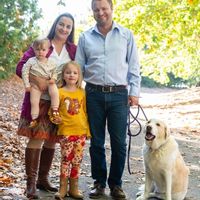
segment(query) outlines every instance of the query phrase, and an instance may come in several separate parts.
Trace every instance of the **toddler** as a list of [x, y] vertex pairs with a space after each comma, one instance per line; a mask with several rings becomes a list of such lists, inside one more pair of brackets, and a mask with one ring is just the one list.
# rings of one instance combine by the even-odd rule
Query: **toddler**
[[[56, 65], [46, 57], [49, 50], [50, 44], [49, 40], [46, 38], [43, 39], [38, 39], [33, 42], [33, 48], [35, 55], [35, 57], [30, 58], [24, 65], [23, 69], [22, 70], [22, 78], [25, 86], [25, 90], [30, 92], [31, 112], [32, 121], [30, 122], [30, 126], [28, 127], [32, 128], [36, 126], [37, 124], [37, 119], [39, 115], [39, 104], [41, 95], [48, 90], [51, 99], [51, 103], [52, 115], [55, 119], [55, 121], [59, 121], [60, 119], [58, 111], [59, 101], [59, 95], [57, 87], [55, 81], [56, 83], [57, 76], [56, 69]], [[42, 78], [43, 78], [47, 81], [45, 81], [46, 85], [43, 86], [42, 91], [35, 82], [31, 82], [30, 76], [34, 76]]]

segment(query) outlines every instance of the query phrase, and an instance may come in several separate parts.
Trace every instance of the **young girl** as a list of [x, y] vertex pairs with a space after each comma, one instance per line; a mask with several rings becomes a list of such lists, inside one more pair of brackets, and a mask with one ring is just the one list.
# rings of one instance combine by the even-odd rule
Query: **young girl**
[[[62, 75], [63, 87], [59, 89], [59, 94], [60, 100], [59, 111], [62, 121], [58, 126], [58, 135], [61, 136], [60, 142], [61, 150], [61, 166], [60, 183], [60, 187], [59, 191], [55, 196], [56, 199], [62, 199], [69, 194], [72, 198], [83, 199], [83, 195], [78, 189], [78, 181], [80, 169], [80, 165], [82, 161], [83, 155], [83, 149], [85, 145], [85, 140], [90, 137], [90, 132], [87, 118], [86, 109], [86, 102], [85, 91], [81, 87], [82, 79], [82, 75], [80, 67], [75, 61], [71, 61], [63, 66]], [[69, 191], [68, 188], [68, 181], [69, 183]]]
[[[51, 106], [53, 114], [53, 116], [55, 120], [59, 120], [58, 106], [59, 106], [59, 95], [58, 90], [56, 84], [57, 75], [56, 71], [56, 67], [55, 63], [49, 60], [46, 56], [49, 50], [50, 44], [49, 39], [45, 38], [43, 39], [38, 39], [33, 42], [33, 48], [35, 55], [35, 57], [30, 58], [24, 65], [23, 69], [22, 70], [22, 78], [27, 92], [30, 92], [31, 112], [32, 121], [30, 122], [30, 126], [28, 127], [34, 128], [37, 124], [37, 119], [39, 115], [39, 104], [41, 95], [42, 95], [47, 89], [51, 98]], [[38, 86], [29, 79], [30, 75], [34, 76], [38, 76], [45, 79], [46, 81], [47, 79], [46, 84], [42, 90], [40, 90]]]

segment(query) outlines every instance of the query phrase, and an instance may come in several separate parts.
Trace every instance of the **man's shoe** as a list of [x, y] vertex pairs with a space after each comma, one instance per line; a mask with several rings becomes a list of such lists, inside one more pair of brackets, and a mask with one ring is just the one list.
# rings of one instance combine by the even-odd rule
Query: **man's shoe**
[[114, 186], [114, 187], [110, 189], [110, 195], [115, 199], [126, 199], [126, 196], [124, 192], [120, 186]]
[[90, 190], [89, 197], [92, 199], [98, 199], [105, 195], [105, 188], [103, 187], [99, 184], [95, 184], [91, 191]]

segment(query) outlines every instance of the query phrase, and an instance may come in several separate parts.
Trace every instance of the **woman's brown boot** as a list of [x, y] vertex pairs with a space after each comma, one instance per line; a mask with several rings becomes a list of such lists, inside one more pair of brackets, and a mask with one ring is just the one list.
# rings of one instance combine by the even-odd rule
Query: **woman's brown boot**
[[40, 160], [39, 172], [38, 175], [37, 188], [38, 189], [50, 192], [57, 192], [58, 190], [57, 188], [52, 186], [49, 181], [48, 178], [49, 171], [53, 160], [55, 149], [47, 148], [44, 147], [42, 150]]
[[83, 193], [82, 195], [81, 191], [78, 190], [78, 178], [75, 179], [71, 178], [69, 180], [69, 196], [76, 199], [83, 199]]
[[55, 195], [55, 199], [61, 200], [65, 199], [63, 198], [66, 197], [68, 193], [68, 178], [60, 178], [60, 186], [59, 193], [58, 191]]
[[25, 193], [28, 199], [39, 199], [39, 198], [36, 192], [36, 179], [38, 171], [39, 159], [40, 159], [41, 149], [36, 149], [26, 148], [25, 153], [25, 167], [27, 178], [27, 185]]

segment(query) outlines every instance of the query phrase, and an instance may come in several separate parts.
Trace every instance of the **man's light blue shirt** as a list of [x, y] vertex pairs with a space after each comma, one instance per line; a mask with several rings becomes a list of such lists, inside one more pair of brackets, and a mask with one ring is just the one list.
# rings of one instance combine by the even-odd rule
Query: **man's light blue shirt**
[[111, 86], [118, 85], [124, 85], [129, 86], [129, 95], [134, 96], [139, 96], [140, 86], [140, 69], [136, 44], [133, 35], [130, 30], [121, 26], [114, 22], [113, 21], [112, 29], [108, 32], [106, 36], [102, 35], [98, 30], [97, 26], [91, 28], [87, 31], [82, 33], [79, 39], [75, 60], [81, 65], [82, 70], [85, 81], [96, 85], [107, 85]]

